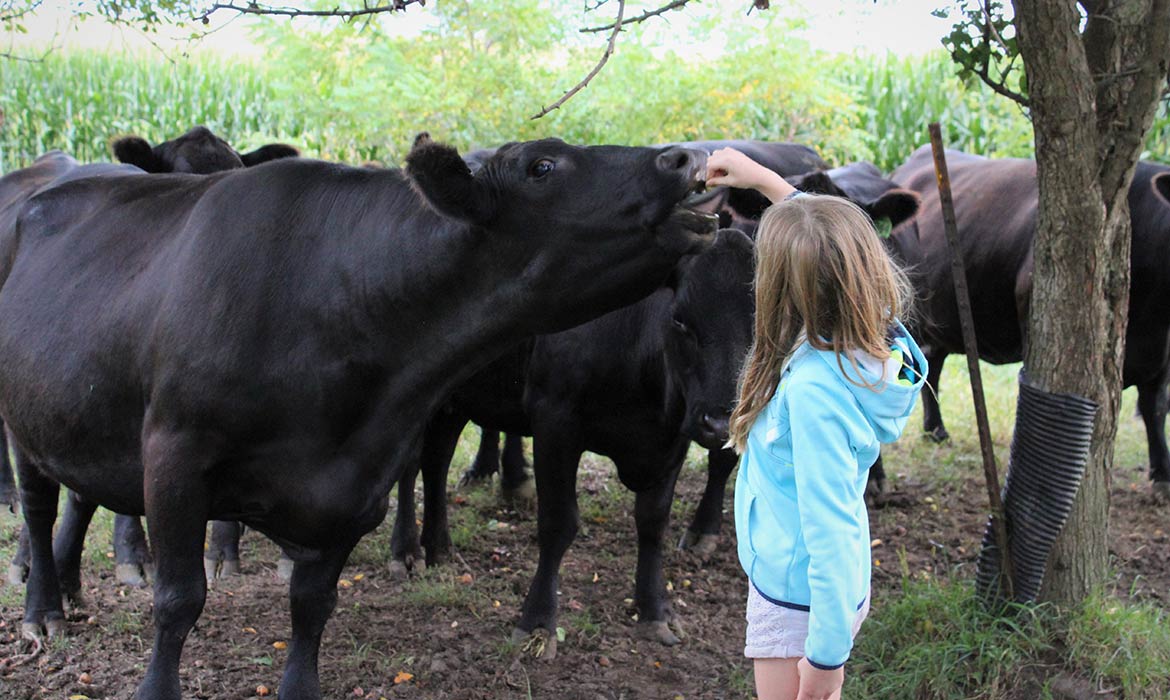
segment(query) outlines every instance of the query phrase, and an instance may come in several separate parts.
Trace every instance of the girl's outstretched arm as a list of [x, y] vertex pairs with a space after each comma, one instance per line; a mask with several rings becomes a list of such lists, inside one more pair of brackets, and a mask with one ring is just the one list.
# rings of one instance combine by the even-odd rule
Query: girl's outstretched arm
[[759, 164], [738, 150], [724, 147], [713, 152], [708, 159], [707, 186], [727, 186], [742, 189], [755, 189], [774, 203], [782, 200], [796, 190], [777, 173]]

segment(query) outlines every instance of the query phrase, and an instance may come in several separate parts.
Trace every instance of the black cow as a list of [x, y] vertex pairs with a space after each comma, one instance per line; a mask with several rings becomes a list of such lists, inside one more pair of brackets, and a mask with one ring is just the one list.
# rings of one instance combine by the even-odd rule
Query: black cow
[[[638, 535], [636, 590], [640, 634], [670, 645], [680, 641], [668, 624], [672, 617], [662, 575], [662, 548], [677, 476], [692, 439], [709, 449], [712, 472], [723, 485], [737, 461], [734, 451], [723, 450], [741, 362], [752, 338], [754, 247], [750, 239], [736, 230], [723, 230], [709, 250], [681, 262], [671, 284], [638, 303], [568, 331], [536, 337], [497, 360], [456, 391], [448, 405], [429, 425], [422, 458], [426, 504], [423, 538], [427, 563], [439, 561], [450, 547], [446, 519], [445, 476], [460, 432], [469, 419], [490, 428], [534, 435], [540, 562], [518, 623], [517, 636], [523, 638], [539, 629], [546, 631], [543, 655], [555, 656], [556, 589], [560, 562], [577, 530], [576, 473], [583, 450], [610, 456], [624, 485], [636, 492], [635, 516]], [[415, 526], [412, 472], [399, 483], [399, 504], [392, 547], [399, 568], [421, 558]], [[714, 504], [718, 519], [722, 494]]]
[[474, 177], [455, 150], [420, 138], [407, 160], [408, 171], [365, 169], [294, 158], [209, 176], [163, 175], [92, 178], [42, 192], [23, 206], [16, 257], [0, 260], [0, 413], [11, 431], [33, 556], [23, 629], [31, 634], [64, 625], [50, 542], [58, 482], [119, 513], [146, 513], [157, 567], [154, 602], [155, 640], [139, 700], [180, 698], [178, 668], [183, 641], [200, 614], [206, 593], [201, 554], [208, 519], [238, 519], [277, 541], [297, 559], [289, 590], [293, 633], [280, 692], [285, 700], [320, 697], [317, 664], [320, 635], [336, 601], [336, 582], [354, 544], [385, 517], [388, 492], [419, 448], [424, 424], [452, 390], [520, 337], [574, 326], [651, 292], [683, 256], [711, 243], [712, 221], [680, 205], [705, 174], [705, 155], [682, 149], [574, 147], [554, 139], [503, 146]]
[[149, 173], [178, 173], [207, 174], [251, 166], [282, 158], [299, 156], [297, 148], [283, 144], [267, 144], [247, 153], [238, 153], [224, 140], [203, 126], [196, 126], [178, 138], [152, 146], [143, 138], [136, 136], [127, 136], [116, 139], [112, 146], [116, 159], [121, 162], [134, 165]]
[[[998, 365], [1022, 360], [1032, 285], [1033, 245], [1038, 203], [1035, 162], [1022, 159], [990, 159], [953, 151], [946, 152], [981, 359]], [[1150, 475], [1155, 493], [1170, 498], [1170, 456], [1166, 444], [1167, 384], [1170, 373], [1170, 219], [1170, 167], [1143, 161], [1137, 166], [1128, 196], [1132, 224], [1131, 281], [1123, 373], [1124, 387], [1135, 386], [1149, 444]], [[930, 365], [928, 381], [937, 391], [942, 364], [949, 353], [964, 353], [930, 148], [919, 148], [891, 177], [900, 184], [923, 195], [922, 211], [908, 231], [898, 231], [897, 239], [907, 239], [906, 255], [912, 259], [914, 283], [924, 298], [915, 327]], [[924, 429], [938, 441], [947, 437], [937, 400], [928, 393], [923, 395]]]
[[[505, 501], [531, 498], [532, 487], [520, 436], [506, 435], [502, 454], [499, 449], [499, 431], [483, 430], [481, 434], [480, 445], [472, 464], [461, 477], [460, 484], [487, 482], [499, 470], [501, 491]], [[793, 143], [738, 139], [677, 142], [665, 146], [691, 148], [709, 153], [722, 148], [736, 148], [772, 170], [786, 177], [829, 168], [827, 164], [812, 147]], [[755, 221], [767, 205], [766, 199], [761, 206], [758, 193], [716, 186], [695, 202], [702, 209], [719, 215], [721, 226], [734, 226], [754, 236]], [[680, 545], [687, 547], [697, 547], [701, 553], [709, 553], [715, 546], [720, 521], [723, 486], [726, 480], [725, 470], [721, 464], [713, 476], [692, 524]], [[486, 149], [469, 153], [465, 157], [473, 169], [493, 151]]]
[[[197, 126], [180, 136], [152, 147], [139, 136], [123, 136], [113, 141], [112, 150], [119, 161], [140, 168], [149, 173], [179, 173], [206, 174], [256, 165], [272, 160], [300, 155], [298, 149], [284, 144], [267, 144], [245, 154], [239, 154], [225, 141], [203, 126]], [[64, 594], [71, 600], [80, 601], [80, 562], [86, 533], [96, 507], [79, 499], [70, 492], [54, 544], [55, 556]], [[130, 516], [118, 515], [114, 521], [115, 580], [126, 585], [145, 586], [150, 554], [140, 520]], [[11, 173], [0, 181], [0, 206], [7, 202], [12, 212], [46, 182], [31, 186], [51, 171], [58, 184], [66, 172], [78, 167], [75, 160], [59, 152], [53, 152], [37, 160], [33, 166]], [[8, 582], [17, 586], [27, 578], [30, 558], [27, 535], [22, 531], [20, 545], [8, 571]], [[70, 173], [70, 177], [91, 176], [114, 166], [90, 165]], [[0, 457], [0, 483], [12, 477], [6, 448]], [[221, 541], [224, 533], [235, 527], [235, 523], [216, 523], [213, 527], [213, 542]], [[5, 231], [15, 223], [0, 216], [0, 231]], [[220, 549], [209, 548], [208, 552], [213, 558]], [[223, 567], [226, 574], [233, 571], [230, 564]], [[238, 570], [238, 557], [233, 570]]]

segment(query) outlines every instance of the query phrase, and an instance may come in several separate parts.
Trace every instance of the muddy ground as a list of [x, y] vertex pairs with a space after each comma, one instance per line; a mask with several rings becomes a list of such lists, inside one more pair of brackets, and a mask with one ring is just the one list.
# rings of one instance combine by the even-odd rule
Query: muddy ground
[[[389, 521], [362, 542], [343, 576], [338, 607], [326, 630], [320, 663], [326, 698], [559, 698], [588, 700], [650, 698], [751, 698], [750, 667], [742, 657], [745, 579], [736, 562], [730, 504], [724, 519], [724, 546], [708, 560], [670, 549], [666, 572], [686, 637], [680, 647], [668, 648], [633, 637], [633, 499], [611, 475], [612, 467], [604, 458], [590, 458], [581, 469], [582, 531], [565, 559], [560, 588], [564, 640], [554, 661], [528, 659], [508, 638], [537, 559], [532, 512], [502, 508], [491, 491], [457, 492], [451, 500], [456, 560], [401, 583], [388, 574]], [[19, 636], [20, 593], [11, 587], [0, 592], [0, 698], [129, 698], [144, 669], [152, 635], [150, 591], [116, 586], [107, 557], [108, 533], [98, 528], [84, 574], [87, 603], [69, 614], [70, 637], [32, 658]], [[290, 630], [286, 587], [275, 578], [276, 548], [255, 533], [247, 534], [243, 575], [214, 586], [199, 624], [187, 642], [182, 669], [185, 699], [233, 700], [276, 695]], [[924, 479], [922, 467], [895, 479], [896, 491], [888, 506], [873, 511], [875, 607], [885, 598], [899, 595], [903, 577], [971, 578], [986, 501], [976, 464], [968, 472], [939, 481]], [[1166, 509], [1153, 506], [1140, 467], [1119, 468], [1114, 478], [1112, 541], [1117, 591], [1124, 596], [1170, 603], [1170, 547]], [[705, 474], [701, 457], [683, 471], [670, 538], [676, 541], [703, 488]], [[0, 553], [11, 553], [14, 517], [0, 515]]]

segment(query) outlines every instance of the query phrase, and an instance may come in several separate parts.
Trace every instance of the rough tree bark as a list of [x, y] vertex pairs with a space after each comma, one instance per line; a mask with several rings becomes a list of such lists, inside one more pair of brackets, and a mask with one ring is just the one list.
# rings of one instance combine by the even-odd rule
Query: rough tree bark
[[1020, 52], [1024, 60], [1034, 132], [1040, 197], [1030, 318], [1025, 364], [1032, 380], [1043, 390], [1084, 395], [1100, 405], [1086, 472], [1071, 515], [1050, 557], [1044, 598], [1061, 602], [1077, 602], [1103, 583], [1107, 570], [1108, 487], [1122, 383], [1121, 373], [1128, 298], [1131, 230], [1127, 199], [1128, 189], [1160, 96], [1165, 87], [1170, 55], [1170, 0], [1086, 0], [1080, 3], [1088, 16], [1081, 31], [1082, 14], [1074, 0], [1013, 0]]

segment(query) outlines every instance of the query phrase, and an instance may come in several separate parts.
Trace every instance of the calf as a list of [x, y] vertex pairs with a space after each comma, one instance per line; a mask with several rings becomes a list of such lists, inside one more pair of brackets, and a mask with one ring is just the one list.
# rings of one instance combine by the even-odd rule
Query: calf
[[206, 591], [201, 555], [207, 519], [238, 519], [272, 537], [296, 559], [290, 587], [292, 636], [280, 693], [285, 700], [320, 697], [317, 662], [320, 634], [335, 605], [338, 576], [356, 542], [384, 518], [389, 490], [417, 451], [426, 422], [451, 391], [518, 337], [572, 327], [656, 289], [681, 256], [710, 244], [711, 220], [680, 205], [705, 174], [704, 154], [683, 149], [580, 148], [549, 140], [503, 146], [474, 176], [454, 150], [421, 137], [406, 160], [409, 175], [292, 158], [210, 176], [162, 175], [88, 178], [41, 192], [26, 203], [19, 217], [16, 255], [0, 276], [0, 411], [12, 434], [32, 554], [24, 632], [61, 631], [64, 621], [49, 544], [59, 482], [119, 513], [146, 513], [157, 568], [154, 603], [155, 641], [138, 700], [180, 698], [179, 663], [184, 640], [201, 613]]
[[[723, 449], [740, 366], [752, 339], [754, 247], [749, 238], [736, 230], [723, 230], [710, 249], [681, 263], [670, 285], [634, 305], [565, 332], [536, 337], [497, 360], [454, 393], [447, 407], [429, 425], [422, 453], [426, 514], [422, 539], [429, 564], [439, 560], [451, 546], [446, 527], [445, 476], [456, 441], [468, 418], [493, 429], [534, 435], [540, 561], [515, 632], [520, 638], [544, 629], [544, 656], [555, 656], [556, 592], [559, 564], [577, 530], [576, 474], [582, 452], [588, 450], [611, 457], [623, 484], [636, 492], [635, 516], [638, 541], [636, 592], [640, 634], [670, 645], [680, 641], [668, 624], [673, 619], [662, 576], [662, 547], [677, 475], [693, 439], [710, 451], [711, 469], [724, 484], [737, 459], [733, 451]], [[421, 557], [414, 528], [413, 475], [408, 473], [399, 485], [399, 506], [392, 546], [399, 568]]]
[[[181, 173], [204, 174], [257, 165], [272, 160], [300, 155], [296, 148], [283, 144], [269, 144], [241, 155], [225, 141], [203, 126], [197, 126], [180, 136], [152, 147], [145, 139], [137, 136], [122, 136], [113, 142], [112, 149], [119, 162], [135, 166], [149, 173]], [[80, 602], [80, 562], [86, 533], [96, 508], [95, 504], [85, 502], [70, 491], [54, 543], [54, 555], [65, 597]], [[0, 186], [0, 206], [7, 201], [13, 210], [49, 180], [41, 181], [47, 173], [52, 173], [56, 184], [60, 184], [67, 171], [70, 177], [89, 176], [109, 171], [117, 166], [93, 165], [79, 167], [73, 159], [59, 152], [45, 155], [32, 166], [7, 175]], [[141, 521], [131, 516], [117, 515], [114, 529], [115, 579], [125, 585], [144, 586], [150, 557]], [[30, 560], [27, 536], [22, 531], [20, 545], [8, 571], [8, 582], [17, 586], [27, 578]], [[213, 544], [224, 541], [224, 533], [235, 527], [235, 523], [216, 523], [213, 527]], [[6, 448], [0, 456], [0, 483], [12, 477]], [[227, 545], [207, 549], [212, 561], [222, 560]], [[0, 231], [15, 224], [0, 217]], [[229, 563], [223, 566], [224, 573], [230, 573], [233, 569]], [[238, 570], [238, 556], [234, 571]]]
[[[1033, 269], [1033, 240], [1037, 218], [1038, 194], [1034, 161], [1021, 159], [989, 159], [948, 150], [947, 156], [981, 360], [997, 364], [1021, 361], [1026, 338]], [[1138, 406], [1148, 435], [1149, 473], [1155, 494], [1170, 498], [1170, 456], [1166, 440], [1167, 386], [1170, 370], [1170, 264], [1170, 167], [1142, 161], [1137, 167], [1128, 195], [1132, 227], [1131, 280], [1122, 385], [1138, 387]], [[964, 352], [930, 148], [922, 147], [892, 175], [896, 182], [923, 195], [922, 211], [912, 225], [895, 236], [912, 265], [912, 278], [921, 298], [915, 329], [930, 365], [928, 381], [936, 391], [946, 355]], [[925, 431], [938, 441], [948, 438], [936, 398], [928, 393], [923, 398]]]

